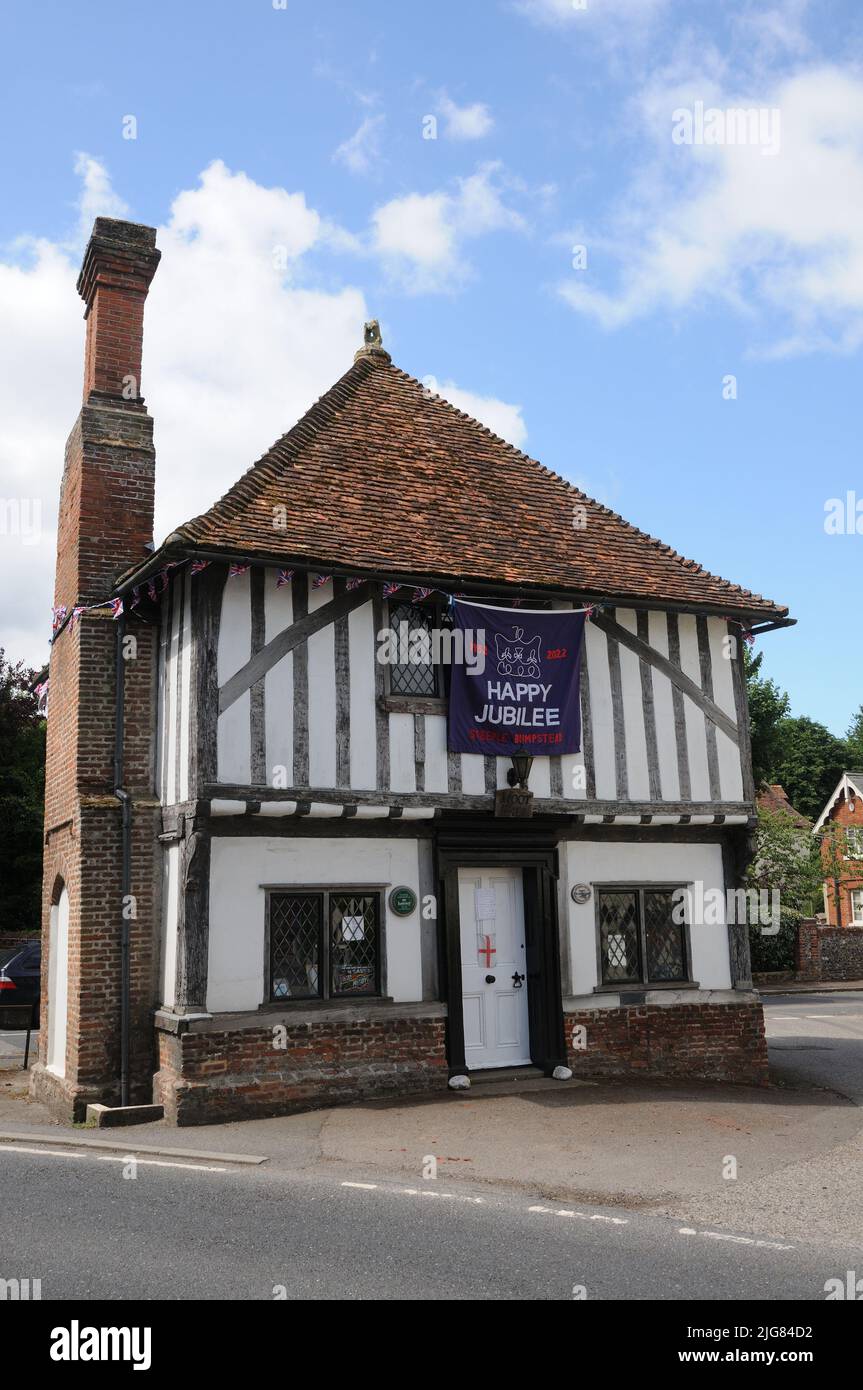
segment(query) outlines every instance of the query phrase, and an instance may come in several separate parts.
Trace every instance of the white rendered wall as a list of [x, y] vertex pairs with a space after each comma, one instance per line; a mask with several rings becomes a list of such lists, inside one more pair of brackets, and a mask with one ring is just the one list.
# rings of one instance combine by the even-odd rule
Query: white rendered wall
[[163, 861], [162, 922], [161, 926], [160, 957], [161, 1002], [165, 1007], [172, 1008], [175, 1002], [178, 892], [179, 846], [175, 844], [164, 849]]
[[[394, 838], [240, 837], [214, 837], [211, 844], [208, 1008], [212, 1013], [257, 1009], [264, 1000], [265, 970], [265, 885], [354, 887], [379, 886], [382, 892], [386, 954], [386, 993], [398, 1002], [422, 1000], [418, 841]], [[418, 897], [418, 907], [409, 917], [398, 917], [390, 911], [386, 899], [390, 888], [402, 885], [410, 886]]]
[[57, 904], [51, 907], [50, 916], [48, 987], [49, 993], [47, 1069], [59, 1077], [65, 1077], [68, 1007], [68, 971], [69, 897], [67, 890], [64, 886]]
[[[596, 901], [595, 889], [587, 903], [580, 905], [573, 902], [569, 892], [574, 884], [648, 884], [653, 882], [676, 885], [702, 882], [705, 894], [712, 889], [725, 890], [721, 845], [622, 843], [603, 843], [588, 841], [570, 841], [561, 855], [561, 902], [565, 903], [571, 976], [569, 991], [575, 995], [590, 994], [597, 984]], [[731, 985], [727, 926], [723, 924], [691, 926], [692, 976], [705, 989], [729, 989]]]

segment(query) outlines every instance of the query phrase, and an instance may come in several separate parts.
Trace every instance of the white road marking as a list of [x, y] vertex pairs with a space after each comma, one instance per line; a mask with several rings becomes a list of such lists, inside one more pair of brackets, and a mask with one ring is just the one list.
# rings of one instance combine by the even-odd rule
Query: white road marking
[[342, 1182], [341, 1187], [354, 1188], [368, 1190], [377, 1190], [378, 1186], [377, 1184], [354, 1182]]
[[131, 1151], [124, 1155], [101, 1155], [88, 1152], [71, 1152], [64, 1150], [57, 1151], [41, 1148], [31, 1148], [19, 1145], [0, 1145], [0, 1151], [33, 1155], [75, 1159], [93, 1159], [104, 1162], [126, 1163], [132, 1161], [140, 1165], [182, 1169], [207, 1172], [227, 1172], [226, 1168], [219, 1166], [207, 1166], [195, 1163], [185, 1163], [163, 1160], [139, 1158]]
[[794, 1246], [766, 1240], [734, 1235], [727, 1233], [708, 1231], [698, 1231], [693, 1228], [678, 1228], [678, 1234], [690, 1236], [697, 1235], [707, 1238], [741, 1244], [759, 1248], [766, 1248], [784, 1251], [793, 1250]]
[[567, 1209], [555, 1209], [541, 1205], [535, 1205], [528, 1208], [529, 1212], [548, 1214], [575, 1219], [604, 1222], [616, 1225], [624, 1225], [629, 1224], [627, 1220], [599, 1214], [588, 1214], [578, 1211]]

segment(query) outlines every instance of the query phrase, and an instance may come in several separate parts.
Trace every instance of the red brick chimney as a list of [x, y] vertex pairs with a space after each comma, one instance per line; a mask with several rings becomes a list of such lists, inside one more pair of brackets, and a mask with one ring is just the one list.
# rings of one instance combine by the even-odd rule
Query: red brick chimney
[[[80, 1119], [89, 1100], [116, 1102], [120, 1067], [120, 944], [123, 907], [121, 804], [114, 794], [115, 710], [118, 658], [116, 625], [108, 608], [101, 606], [59, 631], [52, 646], [47, 741], [43, 913], [43, 969], [40, 1059], [31, 1072], [31, 1090], [65, 1117]], [[60, 498], [54, 604], [70, 612], [109, 600], [117, 575], [142, 558], [153, 531], [155, 463], [152, 420], [143, 404], [140, 382], [144, 304], [159, 259], [154, 228], [98, 217], [86, 250], [77, 288], [86, 304], [84, 404], [67, 442]], [[131, 856], [135, 916], [131, 923], [132, 995], [132, 1087], [135, 1097], [148, 1099], [153, 1061], [149, 1014], [152, 1006], [156, 921], [154, 862], [157, 831], [152, 769], [154, 667], [158, 629], [143, 622], [127, 613], [123, 692], [125, 721], [123, 783], [133, 805]]]
[[161, 254], [155, 247], [155, 228], [101, 217], [96, 219], [77, 284], [78, 291], [86, 304], [87, 334], [85, 352], [84, 401], [88, 401], [93, 393], [135, 401], [141, 394], [141, 367], [144, 303]]

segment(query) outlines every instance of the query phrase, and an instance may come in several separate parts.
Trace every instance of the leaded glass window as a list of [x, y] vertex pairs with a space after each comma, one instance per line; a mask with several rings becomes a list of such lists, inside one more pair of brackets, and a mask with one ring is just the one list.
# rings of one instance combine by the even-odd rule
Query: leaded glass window
[[367, 891], [334, 889], [313, 891], [270, 890], [268, 896], [269, 974], [269, 998], [271, 1002], [305, 999], [380, 995], [381, 930], [380, 893]]
[[596, 895], [600, 944], [601, 976], [603, 985], [683, 982], [688, 979], [688, 969], [685, 924], [675, 920], [675, 888], [638, 888], [600, 889]]
[[398, 659], [389, 665], [389, 685], [392, 696], [437, 697], [441, 695], [440, 668], [435, 665], [432, 636], [437, 618], [435, 607], [391, 600], [389, 606], [389, 624], [393, 634], [395, 653]]

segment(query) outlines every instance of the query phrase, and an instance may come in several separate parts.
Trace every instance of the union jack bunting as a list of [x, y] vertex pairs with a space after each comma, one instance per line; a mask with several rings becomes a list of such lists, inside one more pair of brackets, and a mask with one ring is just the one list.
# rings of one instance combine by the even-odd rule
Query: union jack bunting
[[322, 587], [329, 582], [331, 575], [319, 574], [314, 576], [312, 583], [312, 588], [317, 589]]
[[116, 597], [111, 600], [110, 606], [113, 619], [116, 619], [123, 614], [124, 610], [123, 600], [119, 597]]
[[52, 608], [52, 635], [55, 635], [65, 619], [67, 611], [67, 605], [59, 605]]
[[413, 590], [412, 601], [415, 602], [420, 602], [426, 599], [433, 593], [433, 589], [429, 587], [418, 587]]
[[402, 584], [391, 581], [383, 584], [383, 595], [385, 598], [391, 596], [397, 592], [402, 586]]
[[755, 642], [755, 635], [751, 631], [747, 631], [742, 633], [743, 638], [744, 642], [748, 645], [753, 646]]
[[250, 564], [231, 563], [229, 570], [229, 578], [238, 577], [247, 572], [250, 568]]
[[192, 575], [199, 573], [211, 563], [207, 560], [203, 560], [199, 559], [197, 560], [193, 560], [190, 567], [190, 572]]
[[294, 570], [283, 569], [279, 569], [276, 584], [277, 587], [282, 587], [290, 583], [294, 573]]
[[352, 591], [358, 589], [365, 581], [361, 578], [357, 577], [352, 577], [347, 579], [346, 584], [346, 591]]
[[157, 595], [156, 580], [152, 577], [147, 583], [146, 587], [148, 596], [153, 603], [157, 602]]
[[47, 703], [49, 691], [50, 679], [44, 681], [36, 685], [34, 692], [36, 696], [39, 709], [45, 712], [47, 709]]
[[70, 633], [73, 631], [82, 613], [86, 610], [84, 606], [75, 606], [72, 610], [68, 626]]

